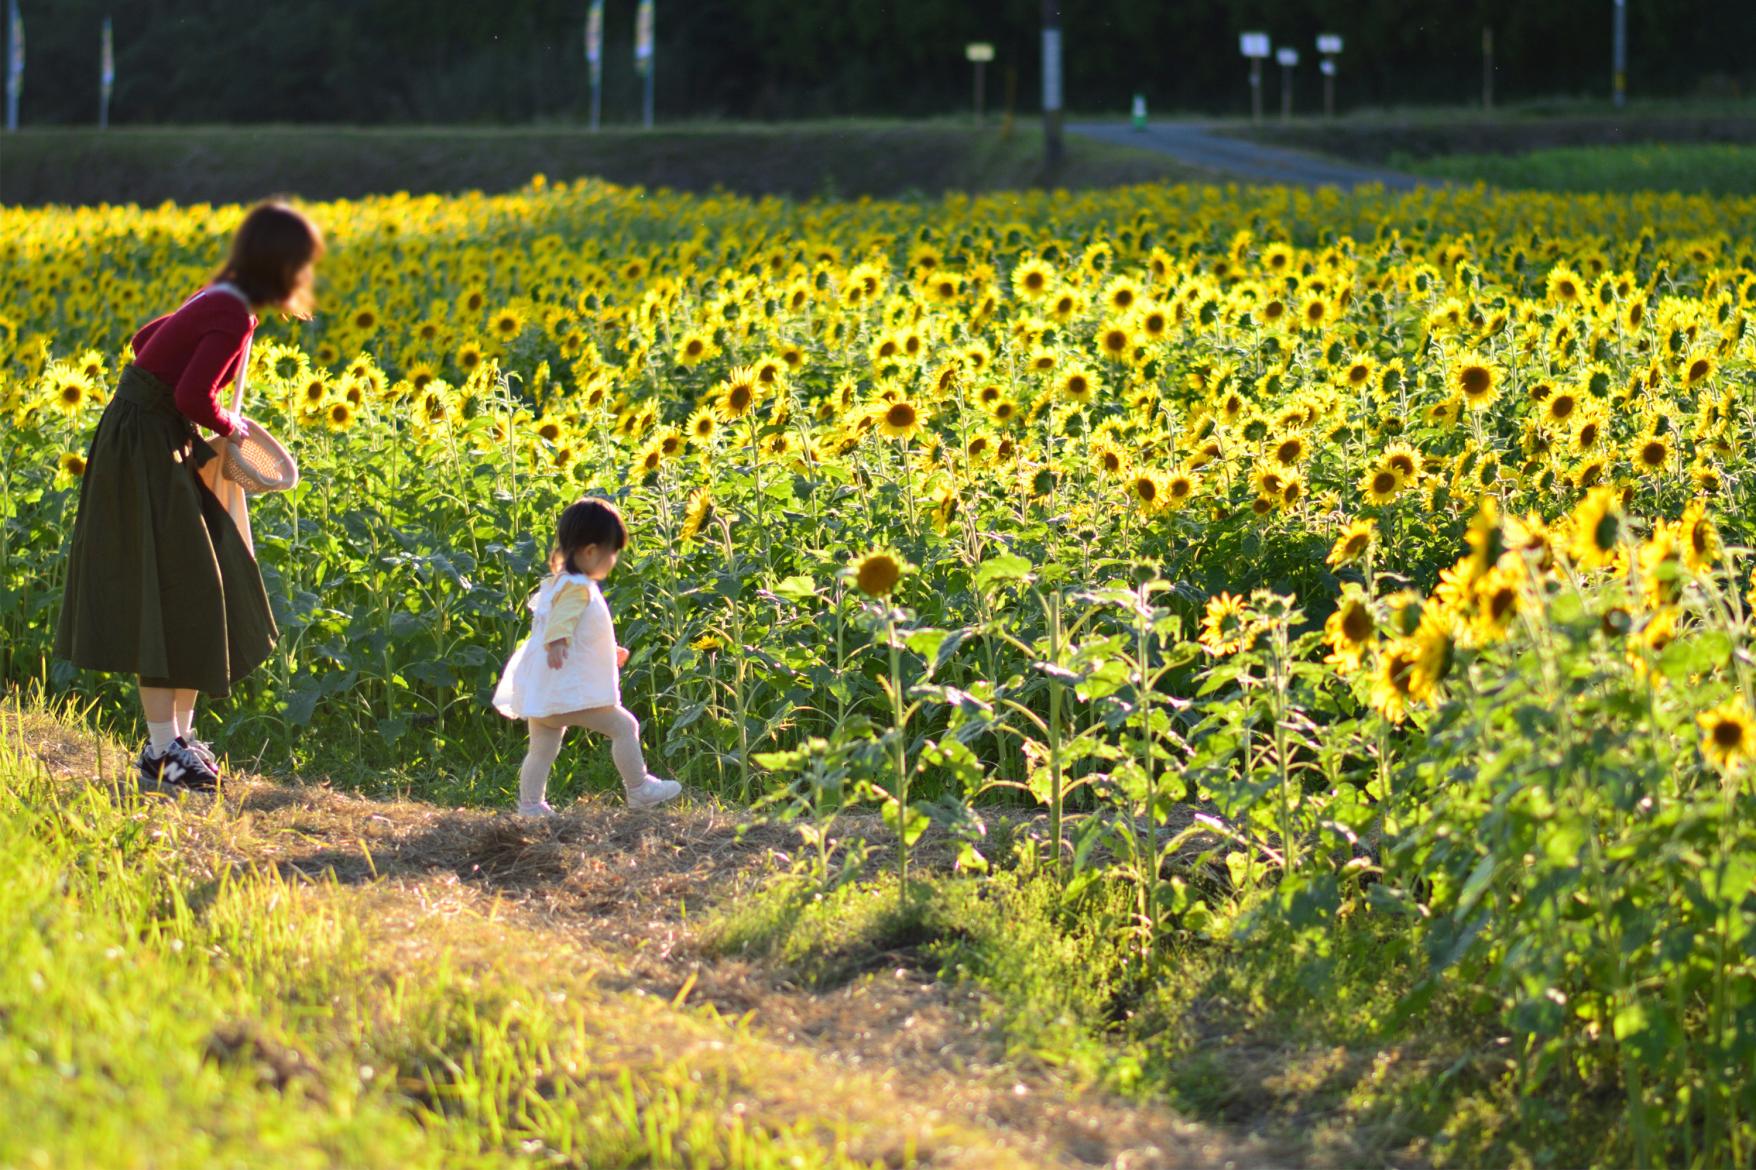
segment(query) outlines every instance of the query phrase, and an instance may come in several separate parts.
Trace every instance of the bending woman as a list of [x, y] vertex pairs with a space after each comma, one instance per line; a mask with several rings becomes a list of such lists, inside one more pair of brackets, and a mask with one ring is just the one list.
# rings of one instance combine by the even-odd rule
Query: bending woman
[[220, 698], [268, 657], [277, 636], [259, 567], [234, 522], [200, 477], [199, 468], [217, 454], [197, 433], [197, 425], [223, 437], [244, 438], [248, 424], [220, 406], [221, 390], [233, 381], [259, 309], [272, 308], [303, 319], [310, 316], [314, 267], [324, 248], [320, 232], [305, 216], [281, 203], [263, 203], [250, 211], [235, 235], [229, 259], [212, 280], [176, 311], [147, 323], [133, 338], [134, 361], [123, 370], [116, 392], [98, 423], [80, 490], [55, 653], [82, 668], [136, 675], [149, 734], [137, 764], [142, 780], [206, 790], [218, 786], [218, 760], [192, 730], [197, 693]]

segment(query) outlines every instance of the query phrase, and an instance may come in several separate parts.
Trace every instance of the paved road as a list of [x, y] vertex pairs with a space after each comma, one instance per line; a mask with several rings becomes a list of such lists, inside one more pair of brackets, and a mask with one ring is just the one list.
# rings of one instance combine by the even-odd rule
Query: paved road
[[1380, 183], [1390, 190], [1410, 190], [1435, 184], [1430, 180], [1392, 171], [1356, 165], [1218, 133], [1201, 123], [1164, 122], [1150, 123], [1145, 131], [1136, 131], [1124, 123], [1075, 123], [1068, 126], [1070, 132], [1112, 144], [1167, 153], [1187, 165], [1219, 171], [1242, 182], [1352, 188], [1361, 184]]

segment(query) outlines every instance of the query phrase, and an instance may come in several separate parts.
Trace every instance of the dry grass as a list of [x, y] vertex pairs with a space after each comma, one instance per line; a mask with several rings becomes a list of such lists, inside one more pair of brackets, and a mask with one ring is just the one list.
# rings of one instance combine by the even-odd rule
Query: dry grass
[[[832, 1139], [856, 1156], [894, 1164], [975, 1168], [1033, 1166], [1185, 1167], [1259, 1161], [1276, 1154], [1255, 1143], [1155, 1108], [1077, 1090], [1049, 1069], [1020, 1067], [980, 1025], [975, 992], [935, 979], [907, 950], [863, 957], [860, 974], [831, 988], [802, 988], [785, 968], [749, 958], [710, 956], [695, 939], [696, 912], [751, 891], [783, 865], [796, 840], [790, 831], [701, 805], [642, 812], [600, 799], [582, 801], [551, 821], [527, 821], [496, 812], [382, 800], [244, 775], [229, 782], [224, 796], [165, 798], [164, 821], [200, 877], [250, 867], [271, 867], [299, 884], [303, 897], [341, 900], [370, 933], [377, 976], [388, 981], [443, 964], [466, 977], [501, 980], [588, 1006], [597, 1068], [612, 1079], [621, 1069], [687, 1066], [693, 1074], [729, 1085], [748, 1118], [766, 1125], [834, 1124]], [[114, 775], [126, 752], [50, 716], [10, 711], [4, 731], [71, 786]], [[299, 1077], [300, 1059], [240, 1025], [238, 1034], [215, 1038], [214, 1060], [247, 1060], [273, 1081]], [[879, 826], [856, 820], [848, 828], [875, 839]], [[928, 854], [928, 864], [948, 865], [949, 855]]]

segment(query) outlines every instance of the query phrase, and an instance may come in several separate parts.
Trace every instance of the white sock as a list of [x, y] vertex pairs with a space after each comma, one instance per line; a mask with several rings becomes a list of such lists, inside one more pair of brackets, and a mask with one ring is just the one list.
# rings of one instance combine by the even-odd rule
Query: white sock
[[179, 736], [175, 720], [164, 722], [148, 722], [150, 752], [155, 756], [162, 756]]

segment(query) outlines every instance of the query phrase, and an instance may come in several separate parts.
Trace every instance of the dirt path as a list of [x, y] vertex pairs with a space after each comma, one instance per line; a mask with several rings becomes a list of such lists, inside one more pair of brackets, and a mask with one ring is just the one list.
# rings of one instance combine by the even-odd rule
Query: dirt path
[[[699, 804], [658, 812], [630, 812], [618, 802], [584, 800], [552, 822], [525, 822], [500, 813], [358, 797], [322, 788], [244, 776], [222, 798], [165, 798], [163, 814], [215, 876], [226, 869], [267, 866], [316, 892], [339, 888], [371, 900], [369, 912], [392, 945], [431, 946], [433, 934], [465, 952], [479, 936], [483, 955], [504, 953], [503, 932], [516, 928], [537, 972], [545, 962], [588, 964], [602, 1033], [653, 1063], [725, 1060], [722, 1050], [738, 1045], [753, 1115], [785, 1122], [811, 1116], [848, 1124], [867, 1135], [855, 1152], [891, 1165], [911, 1157], [925, 1167], [1114, 1167], [1123, 1170], [1283, 1162], [1285, 1153], [1159, 1109], [1080, 1090], [1050, 1070], [1008, 1060], [1001, 1041], [982, 1026], [977, 992], [941, 981], [911, 953], [897, 953], [846, 985], [820, 991], [798, 987], [785, 970], [710, 953], [698, 942], [702, 912], [750, 889], [773, 870], [795, 839], [778, 827], [746, 826], [735, 815]], [[90, 783], [100, 772], [97, 740], [44, 718], [28, 717], [20, 738], [66, 784]], [[106, 745], [101, 770], [113, 775], [122, 753]]]
[[1192, 122], [1155, 122], [1140, 132], [1120, 123], [1079, 123], [1068, 126], [1069, 132], [1112, 144], [1169, 154], [1185, 165], [1221, 172], [1248, 183], [1352, 187], [1376, 183], [1399, 192], [1434, 185], [1431, 180], [1384, 169], [1366, 167], [1223, 134], [1204, 124]]

